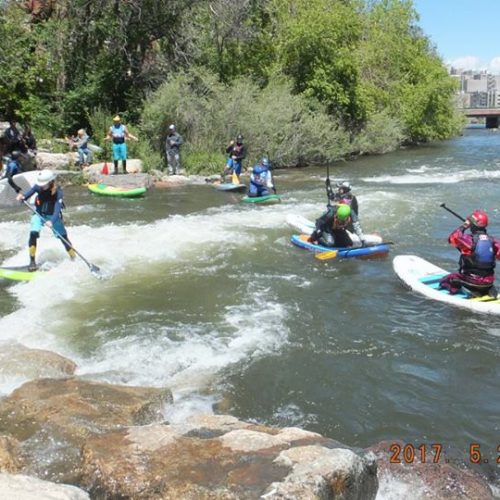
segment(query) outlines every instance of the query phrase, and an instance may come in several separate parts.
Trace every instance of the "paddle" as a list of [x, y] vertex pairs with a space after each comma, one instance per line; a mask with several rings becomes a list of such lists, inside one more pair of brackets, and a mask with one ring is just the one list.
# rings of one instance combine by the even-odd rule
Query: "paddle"
[[449, 208], [447, 207], [445, 203], [441, 203], [440, 206], [452, 214], [463, 222], [467, 221], [466, 220], [466, 219], [461, 216]]
[[331, 207], [331, 202], [334, 198], [334, 193], [332, 189], [331, 184], [329, 173], [329, 165], [327, 165], [327, 175], [325, 183], [326, 190], [327, 196], [327, 207]]
[[331, 250], [327, 251], [319, 252], [315, 253], [315, 258], [322, 261], [328, 260], [332, 260], [336, 258], [338, 254], [338, 250]]
[[[104, 278], [99, 267], [91, 263], [84, 258], [82, 254], [77, 251], [71, 243], [53, 228], [51, 228], [54, 233], [59, 238], [69, 247], [74, 250], [77, 255], [82, 259], [89, 268], [94, 277], [100, 279]], [[34, 214], [39, 215], [44, 222], [48, 221], [42, 217], [36, 211], [26, 200], [22, 200], [23, 202]]]

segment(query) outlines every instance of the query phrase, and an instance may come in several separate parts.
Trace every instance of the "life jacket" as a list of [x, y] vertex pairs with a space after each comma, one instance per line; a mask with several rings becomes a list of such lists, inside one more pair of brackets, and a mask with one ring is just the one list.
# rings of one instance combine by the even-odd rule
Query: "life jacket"
[[460, 271], [469, 274], [474, 274], [480, 276], [487, 276], [493, 274], [496, 263], [495, 258], [494, 246], [492, 238], [485, 233], [474, 233], [472, 236], [473, 243], [471, 253], [470, 255], [461, 255], [460, 264]]
[[232, 155], [239, 157], [243, 154], [242, 153], [244, 147], [243, 144], [236, 144], [233, 146]]
[[125, 142], [125, 125], [121, 124], [117, 126], [113, 125], [111, 128], [112, 138], [114, 144], [121, 144]]
[[262, 165], [255, 165], [252, 170], [250, 178], [251, 183], [257, 186], [265, 186], [267, 183], [269, 170], [267, 169], [269, 168]]
[[347, 193], [342, 194], [338, 193], [337, 193], [335, 197], [336, 204], [337, 203], [342, 204], [351, 205], [353, 200], [353, 196], [351, 194]]
[[36, 207], [36, 211], [43, 216], [53, 215], [56, 202], [61, 195], [61, 191], [58, 187], [55, 192], [56, 193], [52, 193], [52, 189], [40, 190], [37, 195], [35, 203]]

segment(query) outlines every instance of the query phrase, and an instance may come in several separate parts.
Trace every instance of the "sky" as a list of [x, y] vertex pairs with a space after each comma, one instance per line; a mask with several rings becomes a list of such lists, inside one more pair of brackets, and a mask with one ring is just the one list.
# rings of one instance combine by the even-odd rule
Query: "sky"
[[420, 17], [419, 25], [434, 44], [445, 63], [450, 64], [457, 68], [478, 70], [485, 69], [494, 74], [500, 74], [500, 0], [413, 0], [414, 6]]

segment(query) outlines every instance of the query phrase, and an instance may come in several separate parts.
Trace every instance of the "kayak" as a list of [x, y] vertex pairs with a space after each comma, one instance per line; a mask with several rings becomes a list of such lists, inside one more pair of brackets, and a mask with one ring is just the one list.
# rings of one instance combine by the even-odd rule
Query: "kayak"
[[146, 191], [146, 187], [133, 188], [119, 187], [115, 186], [111, 186], [104, 184], [101, 183], [97, 184], [89, 184], [88, 189], [92, 192], [99, 195], [117, 197], [123, 197], [132, 198], [142, 196]]
[[291, 242], [300, 248], [308, 250], [316, 253], [337, 250], [337, 257], [347, 258], [354, 257], [378, 256], [388, 254], [391, 245], [385, 243], [373, 244], [361, 247], [328, 247], [308, 242], [309, 235], [305, 234], [293, 235], [291, 238]]
[[[294, 214], [289, 214], [286, 219], [287, 223], [297, 230], [302, 234], [310, 235], [314, 231], [315, 227], [315, 223], [309, 220], [303, 216]], [[365, 242], [369, 245], [375, 245], [383, 243], [383, 239], [380, 235], [376, 234], [364, 234]], [[354, 233], [347, 231], [353, 243], [353, 246], [361, 246], [361, 242], [358, 236]]]
[[262, 196], [256, 197], [251, 197], [247, 196], [243, 197], [241, 201], [245, 203], [264, 204], [269, 204], [278, 203], [282, 200], [280, 195], [273, 194], [271, 195]]
[[222, 191], [241, 191], [246, 189], [246, 185], [241, 183], [242, 184], [226, 183], [216, 184], [215, 187], [216, 189]]
[[470, 292], [463, 288], [458, 294], [451, 295], [446, 289], [439, 289], [439, 281], [450, 272], [444, 269], [439, 267], [424, 259], [414, 255], [400, 255], [393, 258], [393, 268], [398, 277], [406, 286], [428, 298], [456, 306], [476, 311], [481, 313], [496, 314], [500, 314], [500, 298], [496, 299], [487, 295], [480, 297], [474, 297]]
[[0, 279], [7, 279], [15, 281], [30, 281], [44, 272], [45, 271], [28, 271], [28, 266], [15, 266], [11, 267], [0, 267]]

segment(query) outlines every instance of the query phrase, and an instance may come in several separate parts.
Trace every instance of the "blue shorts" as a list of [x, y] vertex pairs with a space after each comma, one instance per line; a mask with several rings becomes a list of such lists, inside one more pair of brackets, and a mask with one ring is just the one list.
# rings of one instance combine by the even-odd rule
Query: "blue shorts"
[[[30, 231], [40, 233], [41, 229], [45, 224], [46, 220], [50, 220], [51, 216], [49, 215], [42, 220], [42, 217], [38, 214], [33, 214], [31, 221], [31, 226]], [[66, 238], [67, 236], [66, 230], [62, 219], [59, 217], [53, 225], [53, 230], [54, 236], [59, 237], [57, 236], [61, 235]]]
[[118, 144], [113, 143], [112, 146], [113, 156], [113, 160], [116, 161], [120, 160], [125, 161], [127, 158], [127, 147], [125, 141], [124, 143]]
[[226, 163], [226, 167], [234, 171], [238, 177], [241, 173], [242, 165], [241, 160], [234, 160], [231, 158], [229, 158]]

